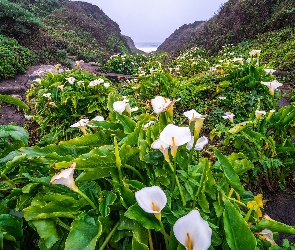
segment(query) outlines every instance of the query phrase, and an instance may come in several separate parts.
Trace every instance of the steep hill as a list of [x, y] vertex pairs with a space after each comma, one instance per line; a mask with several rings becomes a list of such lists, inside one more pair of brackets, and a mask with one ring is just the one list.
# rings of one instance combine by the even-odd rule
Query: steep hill
[[[41, 20], [42, 26], [24, 33], [13, 36], [21, 45], [28, 48], [37, 55], [38, 60], [43, 63], [54, 62], [60, 62], [66, 64], [68, 55], [71, 55], [73, 59], [91, 61], [104, 62], [112, 55], [116, 53], [130, 53], [131, 51], [126, 40], [122, 34], [118, 24], [112, 20], [97, 6], [84, 2], [77, 1], [72, 2], [67, 0], [2, 0], [5, 2], [13, 3], [31, 13]], [[4, 31], [0, 23], [0, 33], [9, 36], [9, 32]], [[18, 19], [12, 19], [11, 22], [19, 23]], [[2, 13], [4, 11], [0, 9], [0, 18]], [[12, 12], [16, 9], [13, 7]]]
[[[187, 30], [186, 26], [183, 26], [178, 30], [176, 40], [172, 35], [159, 47], [158, 51], [164, 51], [176, 53], [181, 50], [196, 46], [200, 46], [213, 53], [217, 53], [224, 44], [237, 44], [246, 39], [252, 39], [256, 37], [260, 34], [274, 30], [278, 30], [285, 27], [295, 25], [295, 1], [293, 0], [238, 0], [230, 0], [222, 6], [217, 14], [199, 28], [192, 31], [189, 38], [187, 36]], [[170, 48], [176, 48], [172, 51]], [[185, 39], [178, 39], [182, 37]]]
[[201, 30], [205, 23], [205, 21], [197, 21], [191, 24], [186, 24], [182, 26], [178, 29], [173, 32], [168, 38], [166, 38], [164, 42], [159, 46], [157, 50], [160, 51], [164, 51], [170, 53], [168, 52], [178, 51], [182, 49], [182, 45], [185, 44], [189, 43], [191, 39], [193, 39], [196, 33], [197, 33]]

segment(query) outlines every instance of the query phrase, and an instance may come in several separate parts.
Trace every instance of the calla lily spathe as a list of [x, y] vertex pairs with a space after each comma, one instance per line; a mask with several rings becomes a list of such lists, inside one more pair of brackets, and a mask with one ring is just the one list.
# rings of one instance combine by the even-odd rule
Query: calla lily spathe
[[143, 188], [135, 193], [135, 197], [138, 204], [145, 212], [155, 214], [156, 218], [160, 220], [161, 218], [161, 210], [165, 207], [167, 202], [167, 198], [165, 194], [161, 188], [157, 186], [150, 186], [152, 187], [147, 187]]
[[278, 89], [277, 88], [282, 86], [284, 84], [277, 82], [279, 81], [275, 80], [271, 82], [262, 82], [260, 83], [268, 87], [269, 89], [270, 94], [273, 96], [274, 96], [274, 90]]
[[206, 250], [210, 247], [211, 243], [212, 230], [209, 226], [208, 222], [203, 219], [200, 215], [199, 211], [193, 209], [191, 212], [177, 220], [173, 227], [173, 231], [175, 236], [177, 240], [189, 250]]
[[[197, 141], [194, 149], [198, 151], [199, 151], [203, 150], [204, 146], [209, 142], [207, 137], [203, 136], [201, 137], [197, 140]], [[191, 150], [193, 146], [194, 141], [194, 137], [192, 135], [191, 139], [192, 140], [188, 142], [186, 148], [189, 150]]]
[[187, 111], [182, 114], [188, 118], [190, 122], [196, 120], [198, 118], [202, 118], [206, 117], [202, 115], [195, 110], [194, 109]]
[[53, 176], [50, 182], [50, 184], [58, 184], [67, 186], [69, 188], [75, 192], [78, 192], [78, 189], [76, 185], [73, 177], [74, 173], [74, 170], [76, 166], [76, 164], [74, 161], [71, 166], [68, 168], [61, 171], [57, 174]]
[[75, 84], [73, 83], [77, 80], [73, 77], [68, 77], [70, 78], [64, 78], [71, 84]]
[[160, 134], [160, 140], [165, 143], [169, 145], [171, 149], [171, 153], [173, 157], [175, 157], [177, 152], [177, 148], [180, 146], [185, 144], [191, 140], [191, 133], [189, 128], [187, 127], [179, 127], [175, 125], [171, 124], [168, 124]]
[[206, 115], [203, 115], [199, 113], [193, 109], [192, 110], [184, 112], [183, 114], [188, 118], [190, 123], [193, 122], [194, 122], [194, 137], [197, 138], [198, 138], [199, 135], [205, 119]]
[[74, 128], [78, 127], [85, 135], [86, 131], [86, 128], [89, 122], [89, 119], [81, 119], [81, 120], [74, 124], [69, 127]]
[[113, 103], [113, 109], [121, 115], [122, 115], [122, 113], [126, 110], [130, 115], [132, 111], [137, 111], [139, 107], [131, 108], [129, 104], [129, 100], [125, 98], [124, 97], [123, 101], [117, 101]]
[[170, 107], [173, 107], [174, 103], [180, 99], [173, 101], [172, 101], [168, 98], [167, 98], [160, 96], [156, 96], [155, 98], [151, 100], [151, 102], [154, 112], [157, 114], [167, 111]]
[[163, 154], [164, 157], [167, 162], [170, 162], [169, 156], [168, 152], [169, 146], [168, 144], [164, 142], [159, 139], [158, 139], [152, 143], [151, 148], [155, 149], [159, 149]]
[[256, 110], [255, 113], [256, 118], [259, 119], [263, 116], [261, 115], [265, 115], [267, 113], [264, 111]]
[[224, 120], [225, 119], [226, 120], [227, 119], [231, 121], [232, 123], [233, 121], [233, 119], [235, 115], [234, 114], [230, 112], [226, 112], [225, 115], [226, 116], [222, 116]]

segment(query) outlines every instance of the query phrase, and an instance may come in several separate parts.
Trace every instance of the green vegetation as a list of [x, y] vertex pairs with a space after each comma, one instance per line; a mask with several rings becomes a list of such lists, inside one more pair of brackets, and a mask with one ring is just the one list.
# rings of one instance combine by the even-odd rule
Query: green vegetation
[[0, 58], [1, 56], [0, 65], [0, 80], [6, 78], [11, 77], [18, 73], [22, 73], [26, 70], [28, 66], [33, 64], [36, 60], [36, 56], [28, 49], [18, 44], [18, 42], [14, 39], [5, 37], [1, 35], [0, 36]]
[[[215, 54], [201, 46], [187, 48], [170, 58], [166, 53], [134, 56], [127, 54], [115, 54], [102, 66], [102, 70], [133, 75], [132, 80], [120, 78], [118, 84], [111, 84], [105, 77], [99, 77], [77, 67], [73, 70], [61, 70], [56, 74], [49, 72], [43, 79], [37, 79], [26, 94], [29, 108], [19, 100], [1, 95], [0, 99], [13, 103], [25, 110], [27, 119], [26, 126], [35, 141], [30, 140], [25, 129], [14, 125], [0, 126], [0, 236], [0, 249], [54, 249], [77, 250], [129, 249], [140, 250], [156, 249], [177, 250], [191, 249], [257, 250], [294, 249], [294, 244], [285, 239], [282, 246], [277, 246], [277, 238], [280, 233], [295, 234], [295, 228], [269, 218], [264, 212], [263, 190], [294, 189], [295, 169], [294, 153], [295, 119], [295, 97], [294, 88], [288, 95], [290, 103], [283, 107], [278, 107], [278, 99], [283, 96], [281, 88], [292, 87], [294, 55], [294, 28], [286, 27], [275, 31], [268, 31], [275, 24], [271, 22], [259, 23], [270, 17], [274, 18], [280, 29], [282, 24], [281, 19], [293, 16], [293, 1], [284, 0], [284, 7], [277, 1], [260, 1], [252, 11], [248, 8], [253, 1], [238, 1], [230, 0], [218, 15], [226, 18], [220, 23], [216, 17], [203, 26], [208, 28], [208, 23], [219, 32], [221, 27], [235, 19], [233, 6], [243, 21], [250, 17], [249, 27], [237, 26], [237, 39], [248, 38], [237, 45], [227, 43], [236, 36], [232, 33], [209, 41]], [[50, 39], [59, 49], [56, 53], [65, 61], [68, 52], [81, 58], [105, 61], [110, 53], [125, 52], [124, 41], [114, 35], [118, 30], [117, 26], [106, 35], [97, 27], [106, 20], [87, 4], [68, 3], [49, 13], [43, 20]], [[96, 47], [95, 32], [106, 38], [98, 43], [103, 49]], [[47, 58], [51, 60], [56, 56], [49, 51], [49, 47], [43, 46]], [[276, 76], [275, 69], [288, 71], [288, 75]], [[257, 36], [257, 28], [267, 32]], [[8, 44], [16, 41], [2, 37]], [[249, 38], [243, 35], [243, 28], [249, 33]], [[288, 19], [285, 24], [291, 25], [293, 21]], [[95, 52], [88, 52], [92, 45]], [[254, 20], [259, 22], [256, 29]], [[265, 12], [258, 13], [255, 8]]]

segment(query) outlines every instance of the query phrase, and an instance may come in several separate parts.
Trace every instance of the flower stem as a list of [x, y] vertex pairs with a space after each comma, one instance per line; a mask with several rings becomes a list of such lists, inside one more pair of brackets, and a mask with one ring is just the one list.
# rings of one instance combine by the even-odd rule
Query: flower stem
[[136, 173], [140, 178], [143, 183], [145, 183], [145, 179], [144, 178], [138, 170], [131, 166], [126, 164], [124, 164], [123, 167], [130, 169]]
[[173, 173], [172, 176], [172, 182], [170, 191], [172, 192], [173, 191], [175, 187], [176, 175], [176, 157], [174, 157], [174, 165], [173, 167], [169, 161], [169, 164], [171, 169]]
[[103, 250], [106, 246], [111, 238], [115, 232], [117, 228], [119, 225], [119, 220], [114, 227], [108, 235], [103, 243], [99, 249], [99, 250]]
[[89, 196], [87, 196], [82, 192], [81, 192], [78, 188], [77, 193], [82, 196], [86, 201], [87, 199], [87, 201], [92, 207], [96, 212], [98, 210], [94, 203], [87, 197]]
[[149, 242], [150, 250], [154, 250], [153, 243], [150, 230], [148, 228], [148, 240]]
[[57, 224], [58, 224], [65, 229], [69, 231], [70, 231], [70, 227], [67, 225], [57, 217], [56, 216], [56, 220]]
[[171, 193], [174, 190], [175, 182], [176, 181], [180, 194], [183, 205], [185, 207], [186, 204], [183, 192], [181, 188], [181, 186], [178, 178], [176, 174], [176, 165], [173, 167], [171, 163], [169, 161], [168, 163], [170, 167], [173, 172], [173, 179], [171, 180], [174, 180], [173, 189], [171, 189]]
[[164, 236], [165, 241], [166, 249], [170, 249], [168, 248], [169, 246], [168, 241], [164, 226], [161, 220], [159, 220], [160, 226], [161, 224], [162, 232]]
[[114, 139], [115, 153], [116, 161], [116, 165], [118, 169], [119, 176], [119, 180], [120, 184], [124, 184], [121, 182], [123, 181], [123, 177], [121, 169], [121, 165], [122, 165], [119, 153], [119, 150], [117, 140], [115, 136]]

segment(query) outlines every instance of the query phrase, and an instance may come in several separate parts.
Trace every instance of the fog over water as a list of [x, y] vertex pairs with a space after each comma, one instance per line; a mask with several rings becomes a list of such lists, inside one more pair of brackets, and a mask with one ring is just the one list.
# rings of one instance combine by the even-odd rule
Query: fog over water
[[211, 18], [227, 0], [145, 0], [87, 0], [85, 1], [98, 6], [104, 11], [104, 13], [119, 24], [122, 34], [129, 36], [133, 39], [135, 43], [149, 42], [156, 43], [161, 43], [178, 28], [183, 25], [202, 20], [207, 20]]

